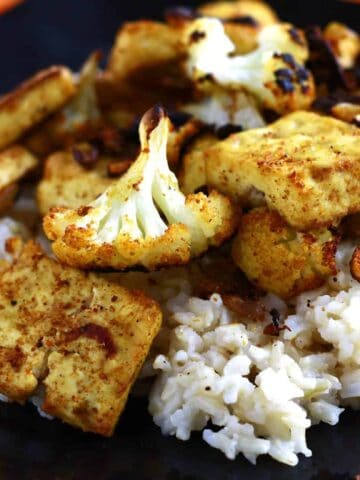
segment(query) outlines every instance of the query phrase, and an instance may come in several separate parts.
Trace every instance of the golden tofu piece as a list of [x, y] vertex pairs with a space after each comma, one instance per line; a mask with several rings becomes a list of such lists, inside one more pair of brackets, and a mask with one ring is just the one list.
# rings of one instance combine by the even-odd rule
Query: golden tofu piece
[[0, 98], [0, 149], [13, 142], [29, 129], [40, 122], [46, 117], [60, 108], [66, 101], [70, 99], [75, 92], [75, 86], [71, 72], [66, 67], [58, 66], [54, 66], [41, 71], [35, 75], [8, 94]]
[[11, 206], [18, 190], [17, 182], [29, 172], [35, 168], [38, 164], [38, 160], [33, 155], [20, 145], [13, 145], [0, 153], [0, 211], [4, 211]]
[[330, 22], [325, 28], [323, 32], [324, 38], [330, 45], [337, 59], [343, 69], [352, 68], [355, 64], [360, 52], [360, 37], [357, 32], [353, 31], [344, 24], [337, 22]]
[[107, 172], [108, 158], [101, 156], [96, 162], [93, 168], [89, 169], [83, 166], [75, 160], [71, 152], [60, 151], [53, 154], [48, 157], [45, 164], [44, 175], [37, 188], [37, 201], [40, 212], [44, 215], [53, 207], [61, 207], [77, 208], [92, 201], [99, 195], [112, 183], [113, 179], [108, 176]]
[[14, 145], [0, 152], [0, 190], [9, 185], [17, 181], [38, 165], [38, 160], [26, 149], [19, 145]]
[[348, 214], [360, 211], [360, 129], [333, 118], [312, 113], [299, 111], [288, 115], [266, 127], [234, 134], [205, 151], [206, 161], [206, 171], [208, 183], [223, 192], [239, 199], [246, 205], [251, 193], [255, 190], [264, 195], [265, 200], [270, 209], [277, 210], [287, 223], [300, 231], [338, 223], [340, 219]]
[[235, 262], [252, 282], [266, 291], [274, 293], [286, 299], [322, 285], [327, 277], [336, 274], [335, 256], [338, 240], [329, 230], [325, 229], [305, 233], [298, 232], [286, 224], [277, 212], [268, 210], [265, 206], [252, 210], [241, 217], [239, 232], [235, 238], [233, 244], [232, 255]]
[[160, 327], [161, 321], [161, 311], [155, 302], [138, 291], [129, 291], [120, 286], [94, 274], [87, 274], [64, 266], [46, 256], [35, 242], [30, 242], [25, 245], [18, 258], [0, 277], [0, 303], [2, 312], [0, 322], [0, 393], [7, 396], [10, 400], [22, 403], [42, 384], [45, 388], [42, 410], [84, 430], [107, 436], [112, 434], [126, 402], [130, 389]]

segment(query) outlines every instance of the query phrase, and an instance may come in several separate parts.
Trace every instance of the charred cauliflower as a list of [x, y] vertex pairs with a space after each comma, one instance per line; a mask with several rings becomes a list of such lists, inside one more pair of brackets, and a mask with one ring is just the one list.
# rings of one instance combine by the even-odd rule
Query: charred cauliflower
[[169, 121], [162, 108], [156, 107], [147, 112], [142, 119], [139, 130], [142, 149], [140, 155], [125, 174], [99, 197], [88, 205], [77, 209], [55, 208], [44, 218], [44, 228], [48, 238], [54, 241], [53, 248], [56, 255], [65, 263], [82, 268], [105, 268], [124, 269], [134, 266], [142, 266], [150, 270], [161, 266], [187, 263], [191, 257], [201, 254], [211, 245], [217, 246], [233, 233], [237, 220], [236, 211], [228, 199], [215, 191], [211, 192], [209, 196], [199, 193], [185, 197], [179, 189], [177, 178], [169, 169], [166, 156], [166, 150], [169, 126]]
[[258, 47], [252, 52], [241, 55], [234, 55], [236, 51], [235, 46], [225, 32], [223, 24], [216, 18], [200, 18], [191, 23], [185, 34], [185, 44], [187, 48], [188, 57], [186, 65], [187, 74], [195, 81], [199, 90], [212, 89], [214, 84], [223, 86], [231, 90], [245, 90], [254, 96], [261, 107], [269, 108], [281, 114], [286, 112], [309, 107], [314, 97], [314, 83], [310, 72], [303, 66], [308, 57], [308, 49], [302, 32], [296, 29], [290, 24], [277, 24], [264, 27], [258, 34]]

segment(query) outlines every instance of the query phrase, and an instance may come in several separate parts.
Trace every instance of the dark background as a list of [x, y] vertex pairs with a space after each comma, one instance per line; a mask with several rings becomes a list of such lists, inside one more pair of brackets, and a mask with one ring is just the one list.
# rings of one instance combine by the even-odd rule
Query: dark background
[[[312, 428], [308, 436], [309, 447], [313, 450], [313, 458], [300, 457], [299, 465], [294, 469], [261, 457], [255, 468], [240, 455], [234, 462], [229, 461], [220, 453], [206, 446], [199, 435], [194, 435], [190, 443], [163, 437], [147, 413], [145, 400], [131, 398], [113, 439], [105, 439], [77, 431], [57, 421], [50, 422], [41, 418], [32, 406], [0, 405], [0, 480], [231, 480], [351, 480], [360, 472], [360, 413], [346, 412], [335, 428], [323, 424]], [[123, 20], [142, 17], [161, 18], [163, 9], [178, 2], [158, 0], [28, 0], [23, 4], [0, 18], [0, 57], [1, 61], [0, 92], [4, 92], [40, 68], [57, 63], [65, 63], [76, 70], [91, 51], [100, 48], [105, 52], [109, 50], [117, 29]], [[301, 26], [308, 22], [324, 24], [333, 19], [345, 21], [354, 28], [359, 27], [360, 7], [335, 0], [280, 0], [270, 2], [281, 13], [281, 17]], [[197, 2], [186, 2], [193, 6]]]
[[[0, 18], [0, 58], [2, 67], [0, 79], [0, 92], [3, 93], [40, 68], [57, 63], [63, 63], [77, 70], [91, 50], [100, 48], [106, 53], [110, 48], [118, 28], [123, 20], [140, 18], [161, 18], [163, 10], [168, 6], [178, 4], [197, 5], [200, 1], [152, 0], [26, 0], [24, 3]], [[347, 22], [354, 28], [359, 27], [360, 21], [360, 6], [338, 0], [275, 0], [270, 2], [281, 14], [281, 18], [295, 23], [300, 26], [310, 23], [324, 24], [330, 20], [341, 19]]]

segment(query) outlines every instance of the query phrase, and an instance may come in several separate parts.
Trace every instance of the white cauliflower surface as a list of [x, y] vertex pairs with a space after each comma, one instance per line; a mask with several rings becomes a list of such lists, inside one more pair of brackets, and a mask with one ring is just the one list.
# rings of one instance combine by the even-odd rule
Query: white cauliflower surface
[[225, 32], [223, 24], [216, 18], [201, 18], [193, 21], [186, 32], [184, 42], [187, 47], [188, 58], [186, 65], [187, 75], [192, 78], [199, 90], [212, 90], [211, 84], [217, 84], [232, 90], [244, 90], [254, 96], [260, 107], [271, 109], [279, 113], [283, 113], [308, 107], [314, 96], [314, 87], [311, 73], [303, 66], [308, 57], [308, 49], [303, 34], [290, 24], [277, 24], [264, 27], [258, 34], [258, 47], [252, 52], [241, 55], [235, 55], [235, 46]]
[[68, 264], [82, 268], [106, 268], [123, 269], [137, 265], [151, 270], [160, 266], [187, 263], [191, 257], [203, 253], [211, 245], [219, 245], [234, 232], [237, 221], [237, 213], [229, 199], [213, 190], [208, 196], [201, 193], [186, 196], [180, 191], [176, 176], [168, 167], [166, 149], [169, 130], [169, 119], [160, 107], [155, 107], [145, 114], [140, 124], [141, 153], [126, 173], [100, 196], [89, 205], [75, 209], [54, 208], [44, 220], [44, 228], [48, 238], [54, 241], [53, 250], [60, 260]]

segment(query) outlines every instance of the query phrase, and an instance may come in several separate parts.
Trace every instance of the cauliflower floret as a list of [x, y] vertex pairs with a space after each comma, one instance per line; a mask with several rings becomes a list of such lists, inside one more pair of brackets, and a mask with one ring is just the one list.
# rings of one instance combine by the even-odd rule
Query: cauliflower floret
[[151, 270], [163, 265], [183, 264], [189, 261], [190, 257], [200, 255], [211, 245], [217, 246], [233, 233], [237, 222], [237, 213], [230, 200], [213, 190], [208, 197], [201, 193], [185, 196], [179, 190], [177, 178], [170, 170], [167, 163], [166, 150], [169, 128], [169, 120], [161, 108], [155, 107], [145, 114], [140, 124], [141, 153], [129, 169], [118, 181], [113, 183], [103, 194], [87, 206], [75, 209], [55, 208], [44, 218], [44, 228], [49, 239], [54, 240], [53, 249], [58, 258], [67, 264], [83, 268], [106, 268], [123, 269], [133, 266], [142, 266]]
[[191, 23], [185, 34], [184, 44], [187, 45], [188, 57], [186, 65], [187, 74], [197, 83], [197, 87], [201, 90], [212, 90], [214, 83], [232, 90], [245, 90], [256, 98], [260, 106], [282, 113], [309, 107], [314, 97], [314, 86], [313, 79], [309, 71], [303, 66], [308, 57], [308, 49], [302, 32], [296, 29], [290, 24], [285, 23], [266, 26], [258, 34], [258, 47], [252, 52], [242, 55], [235, 55], [235, 46], [225, 32], [224, 27], [218, 19], [212, 18], [200, 18]]
[[360, 36], [355, 32], [342, 23], [336, 22], [330, 22], [325, 28], [323, 34], [325, 39], [330, 45], [341, 67], [345, 69], [353, 67], [360, 52]]
[[287, 225], [283, 218], [275, 211], [268, 210], [267, 207], [259, 207], [242, 216], [239, 231], [233, 242], [232, 256], [235, 262], [250, 280], [263, 289], [276, 294], [285, 299], [320, 286], [325, 282], [326, 277], [336, 274], [335, 254], [337, 249], [338, 237], [325, 228], [306, 232], [300, 232]]

